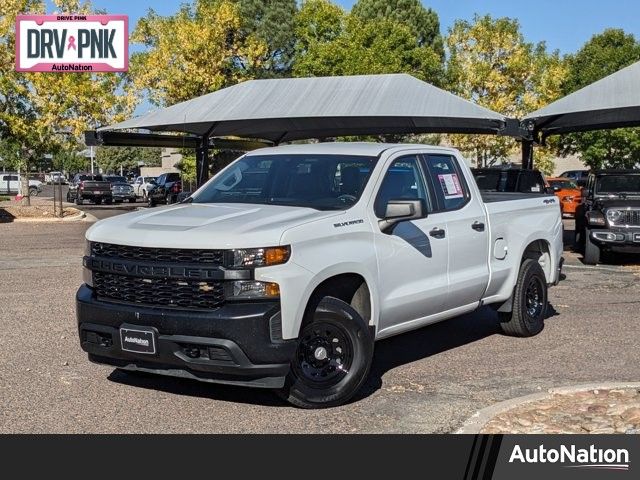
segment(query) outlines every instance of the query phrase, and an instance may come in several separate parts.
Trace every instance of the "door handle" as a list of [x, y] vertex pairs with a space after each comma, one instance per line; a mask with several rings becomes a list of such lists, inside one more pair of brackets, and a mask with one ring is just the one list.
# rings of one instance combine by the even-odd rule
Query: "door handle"
[[485, 230], [485, 224], [481, 222], [477, 221], [471, 225], [472, 229], [477, 230], [475, 231], [481, 232]]
[[434, 227], [429, 233], [429, 235], [435, 238], [445, 238], [446, 234], [445, 230], [437, 227]]

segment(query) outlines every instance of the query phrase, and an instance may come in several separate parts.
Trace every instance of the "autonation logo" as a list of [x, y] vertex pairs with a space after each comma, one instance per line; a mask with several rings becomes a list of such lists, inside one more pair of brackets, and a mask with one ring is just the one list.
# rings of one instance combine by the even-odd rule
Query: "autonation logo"
[[534, 448], [523, 448], [516, 444], [513, 449], [508, 463], [524, 463], [528, 464], [547, 463], [554, 463], [567, 464], [562, 466], [569, 468], [600, 469], [609, 470], [630, 470], [629, 450], [623, 448], [617, 449], [604, 449], [591, 445], [587, 448], [578, 448], [574, 445], [567, 446], [561, 445], [557, 448], [545, 448], [544, 444]]

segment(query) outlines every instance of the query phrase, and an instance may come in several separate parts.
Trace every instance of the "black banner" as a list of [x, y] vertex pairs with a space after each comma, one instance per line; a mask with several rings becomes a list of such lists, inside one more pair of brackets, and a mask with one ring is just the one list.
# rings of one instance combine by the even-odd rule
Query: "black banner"
[[0, 436], [0, 448], [5, 472], [20, 472], [20, 477], [28, 478], [32, 475], [53, 476], [58, 473], [68, 475], [74, 471], [89, 475], [141, 475], [145, 478], [175, 476], [215, 478], [225, 474], [239, 479], [250, 475], [306, 478], [349, 477], [355, 479], [388, 477], [393, 480], [406, 478], [480, 480], [497, 479], [578, 479], [638, 478], [640, 447], [640, 435], [555, 436], [551, 435], [509, 436], [494, 435], [360, 436], [345, 435], [329, 436], [264, 435], [250, 436], [64, 436]]

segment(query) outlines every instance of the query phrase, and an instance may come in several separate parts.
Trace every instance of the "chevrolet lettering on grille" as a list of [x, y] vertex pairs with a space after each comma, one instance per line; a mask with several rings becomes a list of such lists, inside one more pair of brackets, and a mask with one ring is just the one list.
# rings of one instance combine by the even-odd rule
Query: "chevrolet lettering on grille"
[[217, 280], [223, 280], [225, 276], [224, 271], [216, 267], [203, 267], [183, 265], [169, 265], [147, 264], [141, 262], [107, 259], [92, 257], [84, 257], [84, 266], [93, 271], [149, 278], [167, 278], [190, 279]]

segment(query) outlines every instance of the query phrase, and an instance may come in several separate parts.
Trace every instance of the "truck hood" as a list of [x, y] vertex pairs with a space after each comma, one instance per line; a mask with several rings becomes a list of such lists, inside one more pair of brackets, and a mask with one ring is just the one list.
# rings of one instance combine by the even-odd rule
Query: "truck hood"
[[597, 199], [597, 203], [603, 208], [620, 208], [622, 209], [630, 207], [631, 208], [640, 208], [640, 195], [629, 195], [629, 197], [625, 199], [615, 198], [606, 198], [602, 197]]
[[86, 238], [90, 241], [136, 246], [166, 248], [200, 248], [217, 249], [263, 247], [279, 245], [283, 233], [289, 229], [307, 223], [344, 214], [344, 211], [320, 211], [302, 207], [238, 204], [179, 204], [167, 207], [148, 209], [114, 217], [98, 222], [87, 231]]

